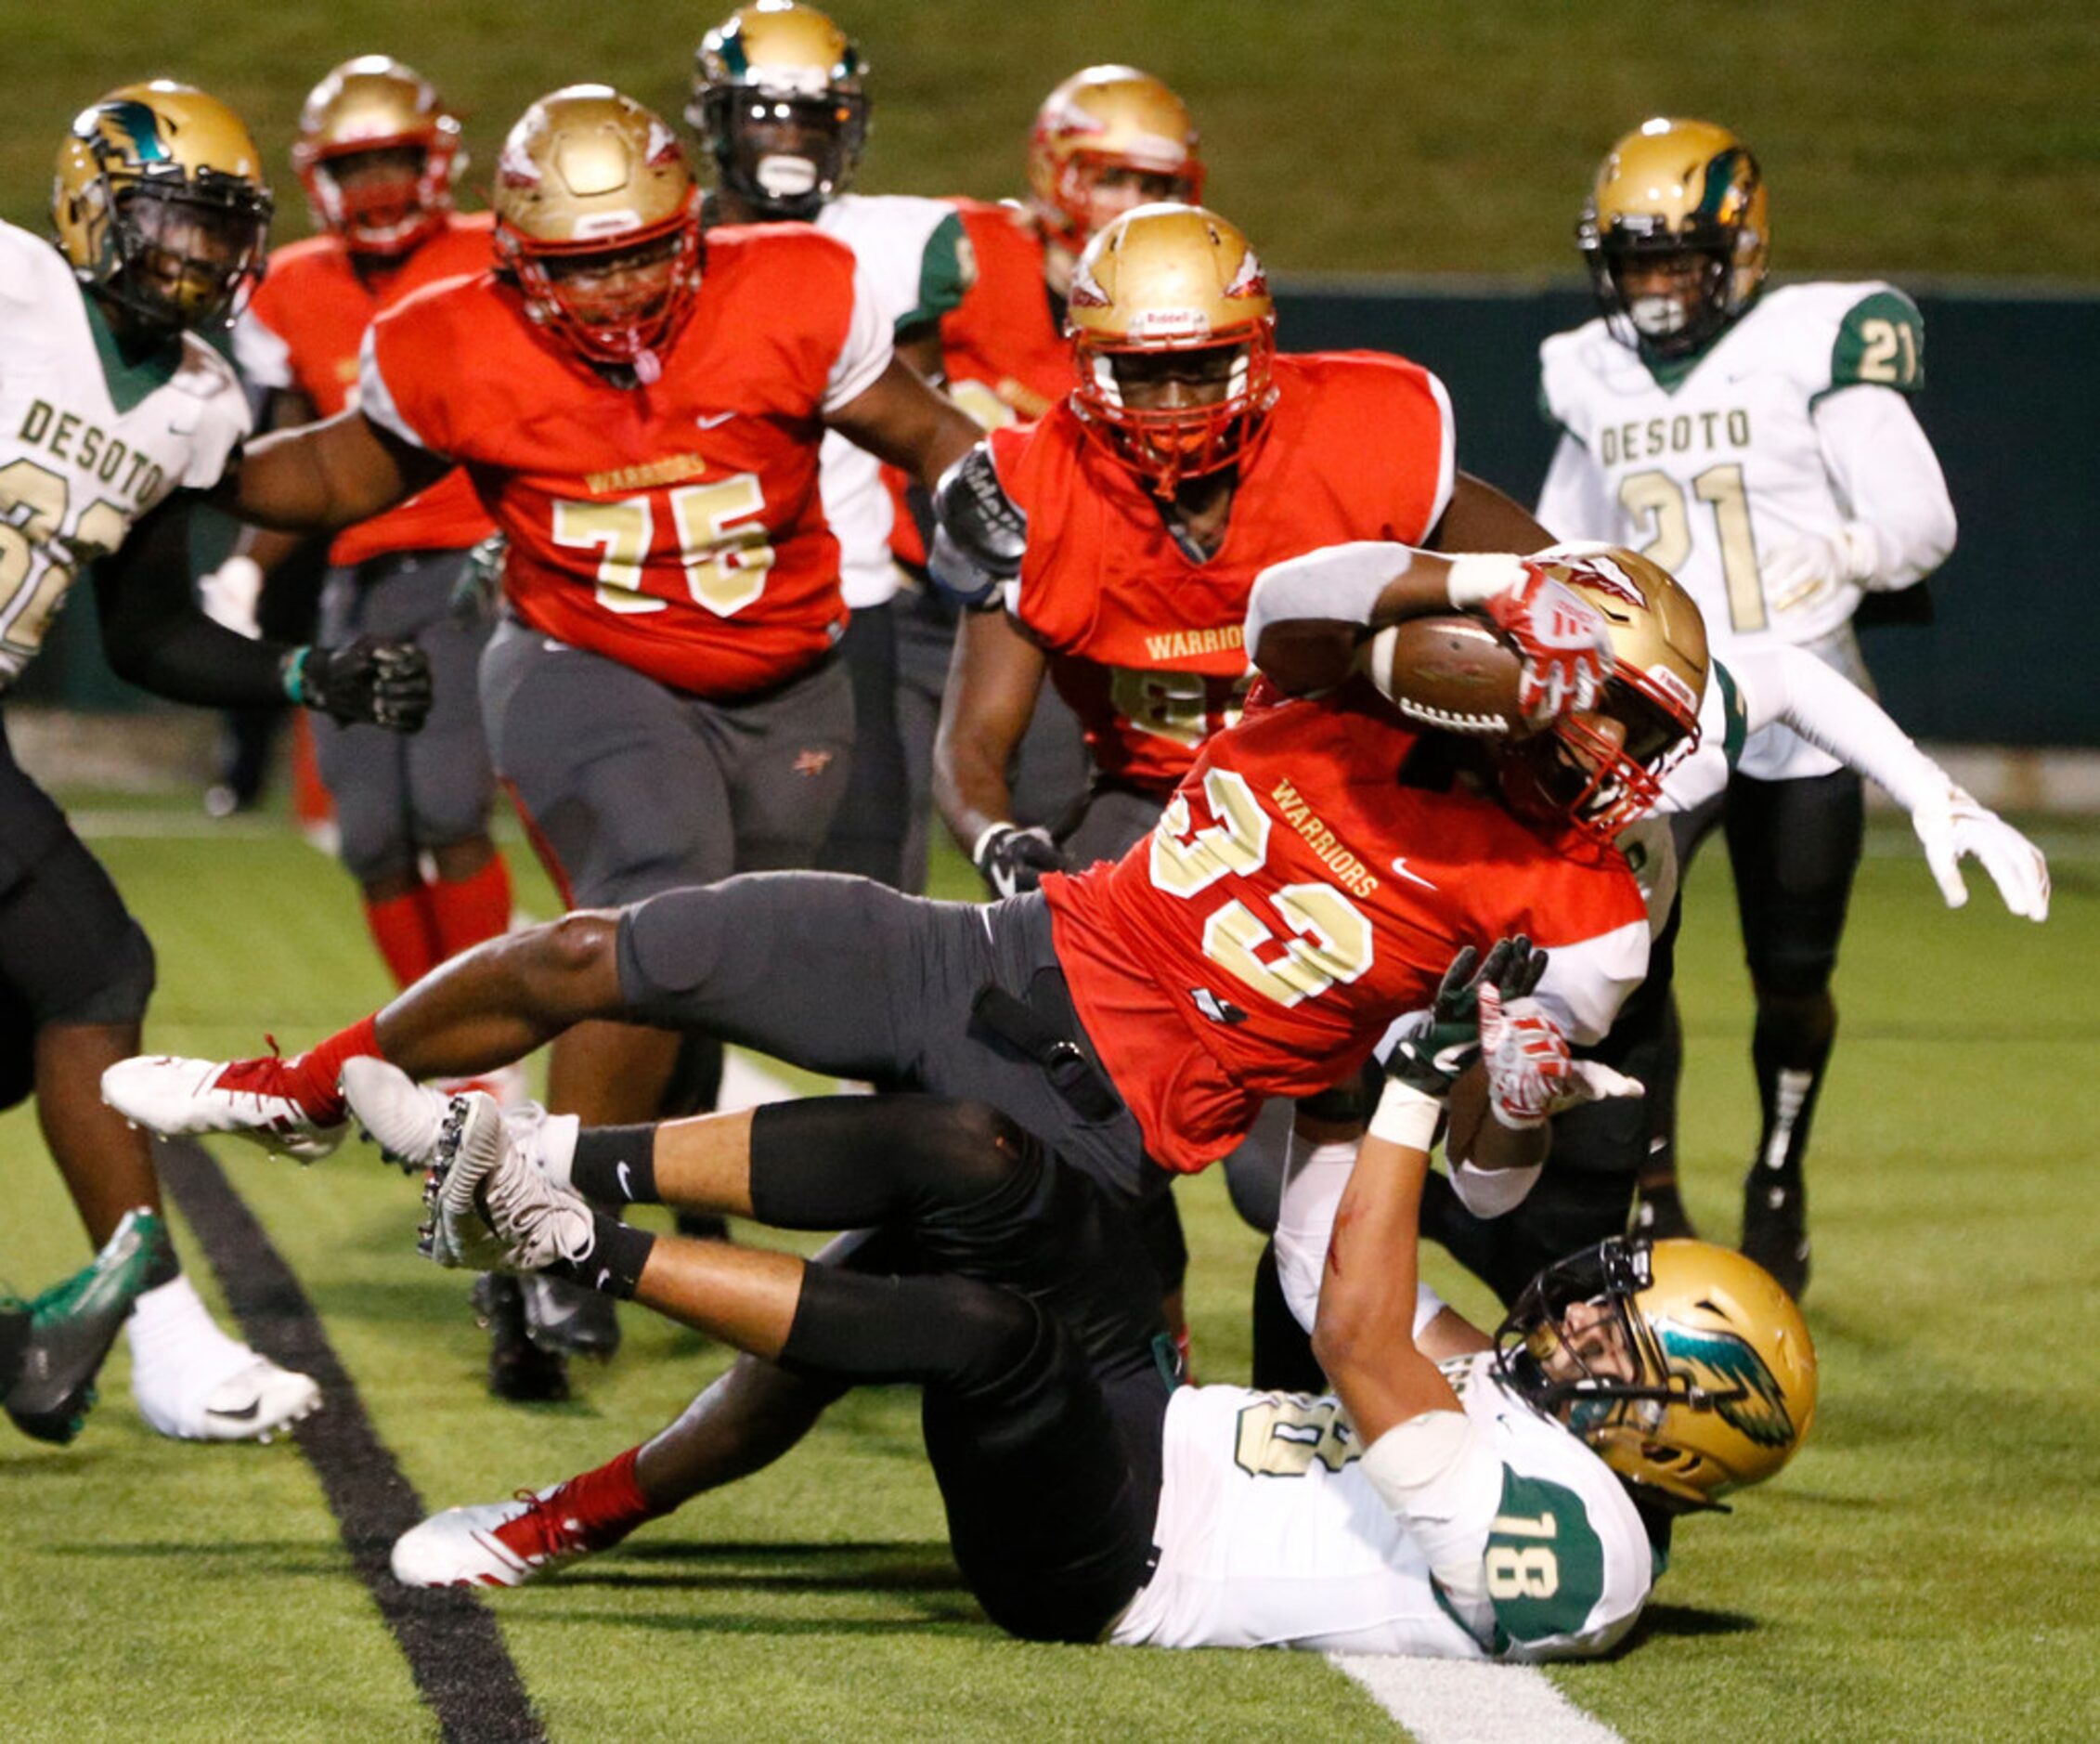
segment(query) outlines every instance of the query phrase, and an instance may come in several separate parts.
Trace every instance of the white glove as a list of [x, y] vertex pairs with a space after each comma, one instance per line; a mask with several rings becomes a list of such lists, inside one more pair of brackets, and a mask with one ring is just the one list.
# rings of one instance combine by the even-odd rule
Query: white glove
[[1775, 613], [1812, 613], [1847, 587], [1872, 590], [1879, 564], [1879, 541], [1872, 527], [1863, 521], [1845, 522], [1831, 538], [1808, 534], [1764, 555], [1758, 566], [1765, 591]]
[[1974, 856], [1992, 880], [2010, 912], [2038, 922], [2047, 918], [2051, 882], [2045, 859], [2039, 848], [1958, 787], [1950, 786], [1935, 803], [1920, 806], [1911, 817], [1933, 874], [1950, 908], [1964, 905], [1968, 894], [1957, 863], [1964, 856]]
[[1491, 1113], [1502, 1126], [1513, 1129], [1534, 1128], [1562, 1111], [1601, 1099], [1642, 1095], [1645, 1086], [1599, 1062], [1573, 1060], [1565, 1035], [1535, 997], [1523, 997], [1505, 1002], [1492, 983], [1482, 984], [1478, 994], [1481, 1050], [1486, 1073]]
[[265, 575], [253, 559], [239, 554], [227, 557], [217, 569], [202, 577], [199, 581], [200, 604], [206, 616], [218, 624], [251, 640], [259, 639], [261, 634], [257, 613]]

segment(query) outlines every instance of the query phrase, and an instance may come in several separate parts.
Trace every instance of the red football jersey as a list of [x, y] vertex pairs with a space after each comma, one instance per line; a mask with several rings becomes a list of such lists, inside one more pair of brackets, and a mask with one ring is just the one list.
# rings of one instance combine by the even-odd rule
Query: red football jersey
[[[1017, 205], [953, 199], [974, 256], [976, 277], [957, 307], [943, 318], [940, 328], [947, 391], [962, 409], [988, 430], [1042, 416], [1075, 384], [1071, 346], [1053, 311], [1045, 284], [1044, 242], [1034, 220]], [[901, 560], [924, 567], [927, 553], [916, 524], [904, 502], [905, 477], [890, 467], [884, 473], [898, 501], [892, 552]]]
[[823, 516], [817, 474], [824, 414], [862, 393], [889, 363], [890, 340], [874, 311], [856, 297], [851, 251], [804, 225], [712, 228], [695, 308], [663, 356], [660, 380], [626, 389], [611, 384], [529, 320], [518, 290], [491, 274], [434, 289], [406, 302], [373, 325], [362, 375], [366, 415], [431, 451], [461, 461], [511, 545], [504, 578], [512, 610], [544, 634], [603, 654], [677, 689], [709, 696], [733, 696], [772, 685], [810, 664], [843, 630], [838, 547]]
[[1114, 864], [1044, 879], [1057, 955], [1089, 1039], [1142, 1127], [1149, 1154], [1170, 1168], [1193, 1172], [1231, 1151], [1268, 1097], [1313, 1095], [1358, 1069], [1395, 1019], [1428, 1006], [1454, 954], [1520, 931], [1554, 952], [1564, 1004], [1598, 1030], [1643, 970], [1648, 934], [1644, 900], [1621, 854], [1570, 831], [1552, 839], [1532, 831], [1495, 800], [1458, 788], [1406, 785], [1401, 776], [1419, 740], [1361, 681], [1328, 698], [1279, 700], [1264, 685], [1241, 722], [1209, 741], [1151, 835]]
[[[375, 317], [427, 285], [486, 270], [490, 263], [493, 216], [449, 215], [445, 228], [387, 270], [364, 279], [352, 266], [348, 249], [333, 235], [318, 236], [277, 250], [236, 333], [236, 358], [253, 384], [295, 390], [313, 403], [322, 419], [332, 417], [356, 401], [360, 343]], [[408, 501], [338, 534], [330, 548], [331, 564], [349, 567], [382, 553], [398, 551], [462, 549], [487, 536], [493, 527], [464, 474], [455, 472]]]
[[1225, 540], [1214, 557], [1197, 559], [1172, 534], [1148, 487], [1087, 433], [1068, 400], [1036, 424], [992, 432], [990, 449], [1002, 483], [1029, 518], [1029, 539], [1018, 582], [1007, 589], [1008, 610], [1049, 654], [1051, 680], [1082, 722], [1096, 769], [1164, 798], [1183, 777], [1202, 740], [1237, 718], [1251, 673], [1241, 629], [1255, 576], [1270, 565], [1329, 544], [1364, 540], [1422, 543], [1448, 502], [1454, 477], [1454, 430], [1446, 395], [1431, 372], [1394, 356], [1352, 353], [1286, 356], [1275, 359], [1276, 404], [1250, 458], [1244, 459]]

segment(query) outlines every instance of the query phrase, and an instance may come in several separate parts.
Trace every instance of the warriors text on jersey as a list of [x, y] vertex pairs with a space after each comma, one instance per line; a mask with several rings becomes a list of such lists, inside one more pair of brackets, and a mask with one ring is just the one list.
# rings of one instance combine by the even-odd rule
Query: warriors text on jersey
[[706, 237], [705, 272], [693, 312], [663, 356], [661, 380], [630, 387], [616, 386], [533, 325], [515, 289], [490, 274], [425, 289], [374, 322], [363, 354], [360, 406], [366, 416], [406, 440], [465, 465], [484, 503], [511, 540], [504, 579], [512, 612], [548, 636], [601, 653], [672, 687], [707, 696], [732, 696], [769, 687], [810, 665], [843, 630], [836, 540], [823, 520], [817, 462], [824, 415], [860, 396], [888, 366], [891, 338], [858, 285], [850, 252], [806, 226], [785, 226], [714, 228]]
[[1339, 1400], [1216, 1386], [1178, 1390], [1168, 1406], [1163, 1485], [1155, 1534], [1161, 1560], [1111, 1636], [1119, 1646], [1291, 1647], [1331, 1651], [1522, 1659], [1577, 1657], [1606, 1652], [1635, 1621], [1651, 1590], [1657, 1562], [1637, 1512], [1619, 1481], [1590, 1449], [1503, 1385], [1485, 1353], [1443, 1364], [1476, 1432], [1503, 1470], [1495, 1514], [1477, 1522], [1488, 1614], [1463, 1618], [1435, 1580], [1422, 1550], [1358, 1468], [1363, 1449]]
[[[359, 350], [364, 333], [377, 315], [426, 285], [488, 269], [493, 219], [487, 215], [447, 215], [444, 228], [403, 259], [368, 276], [356, 269], [350, 251], [335, 236], [317, 236], [273, 252], [267, 275], [235, 328], [235, 358], [251, 387], [298, 391], [325, 420], [356, 403]], [[338, 534], [330, 547], [330, 563], [346, 568], [392, 552], [465, 549], [487, 535], [492, 527], [464, 474], [454, 473], [399, 506]]]
[[9, 686], [38, 651], [53, 618], [85, 565], [121, 546], [134, 523], [178, 488], [208, 488], [218, 481], [229, 456], [250, 429], [246, 401], [231, 366], [202, 340], [185, 332], [138, 360], [123, 358], [102, 313], [50, 243], [14, 227], [0, 223], [0, 692]]
[[[958, 306], [968, 281], [968, 254], [959, 216], [947, 202], [910, 196], [868, 196], [846, 194], [824, 204], [815, 221], [818, 228], [853, 251], [863, 290], [872, 295], [879, 318], [892, 336], [932, 326]], [[840, 544], [842, 589], [849, 608], [877, 605], [893, 596], [898, 579], [891, 559], [895, 525], [909, 522], [885, 481], [880, 461], [836, 430], [825, 435], [822, 453], [822, 494], [825, 517]]]
[[[1888, 285], [1817, 283], [1773, 289], [1692, 360], [1655, 365], [1614, 338], [1601, 319], [1547, 340], [1541, 349], [1543, 408], [1563, 435], [1537, 508], [1540, 519], [1560, 537], [1604, 540], [1635, 546], [1674, 574], [1699, 603], [1715, 649], [1783, 642], [1808, 647], [1858, 683], [1865, 680], [1848, 623], [1861, 589], [1843, 584], [1805, 598], [1769, 586], [1764, 566], [1785, 546], [1835, 535], [1847, 522], [1870, 522], [1882, 555], [1877, 583], [1900, 586], [1930, 571], [1952, 546], [1952, 513], [1938, 467], [1905, 401], [1923, 384], [1922, 323], [1912, 303]], [[1835, 763], [1779, 727], [1746, 750], [1744, 772], [1765, 777], [1827, 773]]]
[[1279, 356], [1273, 366], [1278, 394], [1266, 428], [1242, 461], [1225, 539], [1215, 556], [1199, 557], [1175, 539], [1147, 487], [1090, 435], [1067, 400], [1036, 424], [993, 432], [990, 448], [1003, 485], [1031, 521], [1021, 576], [1006, 589], [1008, 609], [1049, 657], [1052, 681], [1083, 724], [1095, 764], [1105, 774], [1163, 796], [1181, 779], [1201, 740], [1237, 717], [1251, 669], [1241, 630], [1253, 580], [1264, 567], [1319, 546], [1360, 539], [1422, 543], [1448, 503], [1454, 482], [1454, 434], [1447, 398], [1435, 376], [1403, 359], [1366, 353]]
[[1649, 934], [1641, 895], [1619, 853], [1568, 832], [1552, 840], [1532, 831], [1498, 803], [1449, 787], [1406, 786], [1403, 777], [1420, 741], [1363, 681], [1328, 698], [1275, 700], [1264, 684], [1251, 695], [1245, 718], [1206, 743], [1152, 834], [1115, 864], [1044, 879], [1057, 955], [1085, 1033], [1142, 1129], [1149, 1155], [1171, 1169], [1198, 1170], [1234, 1148], [1267, 1097], [1314, 1095], [1358, 1068], [1395, 1017], [1427, 1007], [1454, 954], [1521, 931], [1554, 954], [1556, 1012], [1583, 1041], [1598, 1037], [1645, 969]]

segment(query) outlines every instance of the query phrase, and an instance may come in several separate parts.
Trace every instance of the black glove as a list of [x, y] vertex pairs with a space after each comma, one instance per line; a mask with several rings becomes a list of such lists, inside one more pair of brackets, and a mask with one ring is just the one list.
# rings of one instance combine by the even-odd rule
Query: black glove
[[1386, 1074], [1428, 1096], [1442, 1099], [1480, 1052], [1478, 1006], [1480, 986], [1493, 983], [1505, 1001], [1529, 996], [1537, 986], [1549, 955], [1519, 935], [1495, 943], [1484, 962], [1475, 947], [1466, 946], [1451, 960], [1433, 1001], [1428, 1028], [1396, 1043], [1385, 1064]]
[[974, 605], [989, 603], [1001, 582], [1018, 575], [1027, 540], [1027, 518], [1000, 483], [988, 446], [979, 444], [945, 470], [932, 495], [937, 529], [928, 555], [928, 573], [941, 593], [962, 605]]
[[978, 840], [973, 855], [974, 864], [995, 895], [1003, 898], [1037, 889], [1044, 873], [1067, 869], [1067, 860], [1046, 832], [1040, 828], [1022, 828], [1010, 822], [992, 825]]
[[286, 662], [285, 687], [288, 697], [303, 706], [319, 710], [346, 724], [375, 724], [395, 732], [413, 733], [422, 725], [433, 702], [433, 686], [427, 656], [412, 642], [363, 636], [334, 649], [310, 646], [295, 650]]

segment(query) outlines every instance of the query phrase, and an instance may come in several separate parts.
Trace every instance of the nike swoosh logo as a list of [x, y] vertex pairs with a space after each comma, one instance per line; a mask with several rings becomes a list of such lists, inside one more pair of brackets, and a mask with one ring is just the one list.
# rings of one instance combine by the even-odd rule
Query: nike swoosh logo
[[616, 1164], [616, 1178], [623, 1196], [631, 1202], [634, 1196], [629, 1175], [629, 1166], [622, 1161]]
[[712, 430], [734, 418], [737, 414], [733, 410], [712, 414], [699, 414], [694, 417], [694, 423], [703, 431]]
[[219, 1408], [207, 1408], [206, 1412], [208, 1416], [237, 1422], [253, 1421], [259, 1415], [260, 1400], [253, 1400], [244, 1407], [233, 1410]]
[[1432, 891], [1439, 888], [1430, 880], [1408, 868], [1406, 856], [1394, 858], [1391, 863], [1391, 869], [1394, 874]]

